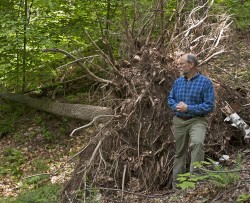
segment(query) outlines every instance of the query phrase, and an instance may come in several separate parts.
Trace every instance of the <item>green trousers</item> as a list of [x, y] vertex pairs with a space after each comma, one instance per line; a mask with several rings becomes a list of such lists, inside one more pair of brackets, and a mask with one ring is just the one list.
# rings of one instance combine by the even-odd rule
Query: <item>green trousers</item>
[[188, 120], [184, 120], [176, 116], [175, 115], [173, 119], [174, 135], [176, 143], [176, 149], [173, 168], [173, 184], [177, 183], [176, 182], [176, 179], [178, 174], [186, 173], [186, 156], [188, 152], [189, 144], [189, 139], [190, 141], [190, 147], [191, 157], [190, 172], [193, 173], [197, 172], [197, 170], [192, 164], [192, 163], [202, 161], [204, 160], [204, 144], [205, 136], [207, 128], [207, 118], [205, 117], [196, 117]]

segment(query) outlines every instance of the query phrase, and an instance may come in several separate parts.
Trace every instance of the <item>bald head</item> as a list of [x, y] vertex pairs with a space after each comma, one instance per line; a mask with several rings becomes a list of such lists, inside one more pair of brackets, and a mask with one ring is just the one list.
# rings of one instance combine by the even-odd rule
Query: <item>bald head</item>
[[194, 54], [188, 53], [190, 54], [186, 54], [181, 57], [182, 60], [184, 60], [189, 63], [193, 63], [195, 68], [196, 67], [197, 67], [199, 63], [197, 58]]

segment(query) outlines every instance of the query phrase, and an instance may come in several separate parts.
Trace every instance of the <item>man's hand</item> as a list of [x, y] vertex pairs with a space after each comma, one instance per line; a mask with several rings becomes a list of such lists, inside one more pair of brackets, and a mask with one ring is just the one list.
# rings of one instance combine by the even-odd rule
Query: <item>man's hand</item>
[[187, 112], [188, 108], [187, 104], [183, 103], [185, 102], [181, 102], [177, 104], [179, 105], [176, 106], [177, 111], [185, 113], [183, 112]]

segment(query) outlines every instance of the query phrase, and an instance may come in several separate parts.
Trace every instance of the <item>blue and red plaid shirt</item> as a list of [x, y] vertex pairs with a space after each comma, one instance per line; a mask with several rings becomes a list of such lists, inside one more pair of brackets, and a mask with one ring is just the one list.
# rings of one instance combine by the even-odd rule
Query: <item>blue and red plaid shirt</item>
[[[213, 111], [214, 105], [214, 90], [213, 85], [211, 80], [204, 76], [198, 73], [196, 75], [189, 80], [187, 80], [187, 78], [183, 76], [177, 79], [174, 83], [169, 95], [167, 99], [168, 104], [178, 117], [188, 117], [205, 116], [209, 113]], [[182, 101], [188, 105], [188, 111], [184, 113], [180, 112], [179, 113], [176, 109], [177, 104]]]

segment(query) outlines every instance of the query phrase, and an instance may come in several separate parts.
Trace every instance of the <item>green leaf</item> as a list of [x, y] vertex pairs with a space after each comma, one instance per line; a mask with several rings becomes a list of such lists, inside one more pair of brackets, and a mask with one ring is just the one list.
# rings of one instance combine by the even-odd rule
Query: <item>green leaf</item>
[[250, 200], [250, 194], [243, 193], [237, 198], [237, 202], [246, 202]]
[[205, 179], [209, 178], [209, 175], [204, 175], [200, 176], [192, 177], [188, 180], [190, 181], [195, 182], [202, 180], [206, 180]]
[[194, 188], [195, 187], [195, 183], [193, 182], [185, 181], [179, 184], [176, 185], [180, 187], [181, 187], [182, 191], [183, 190], [190, 188]]

